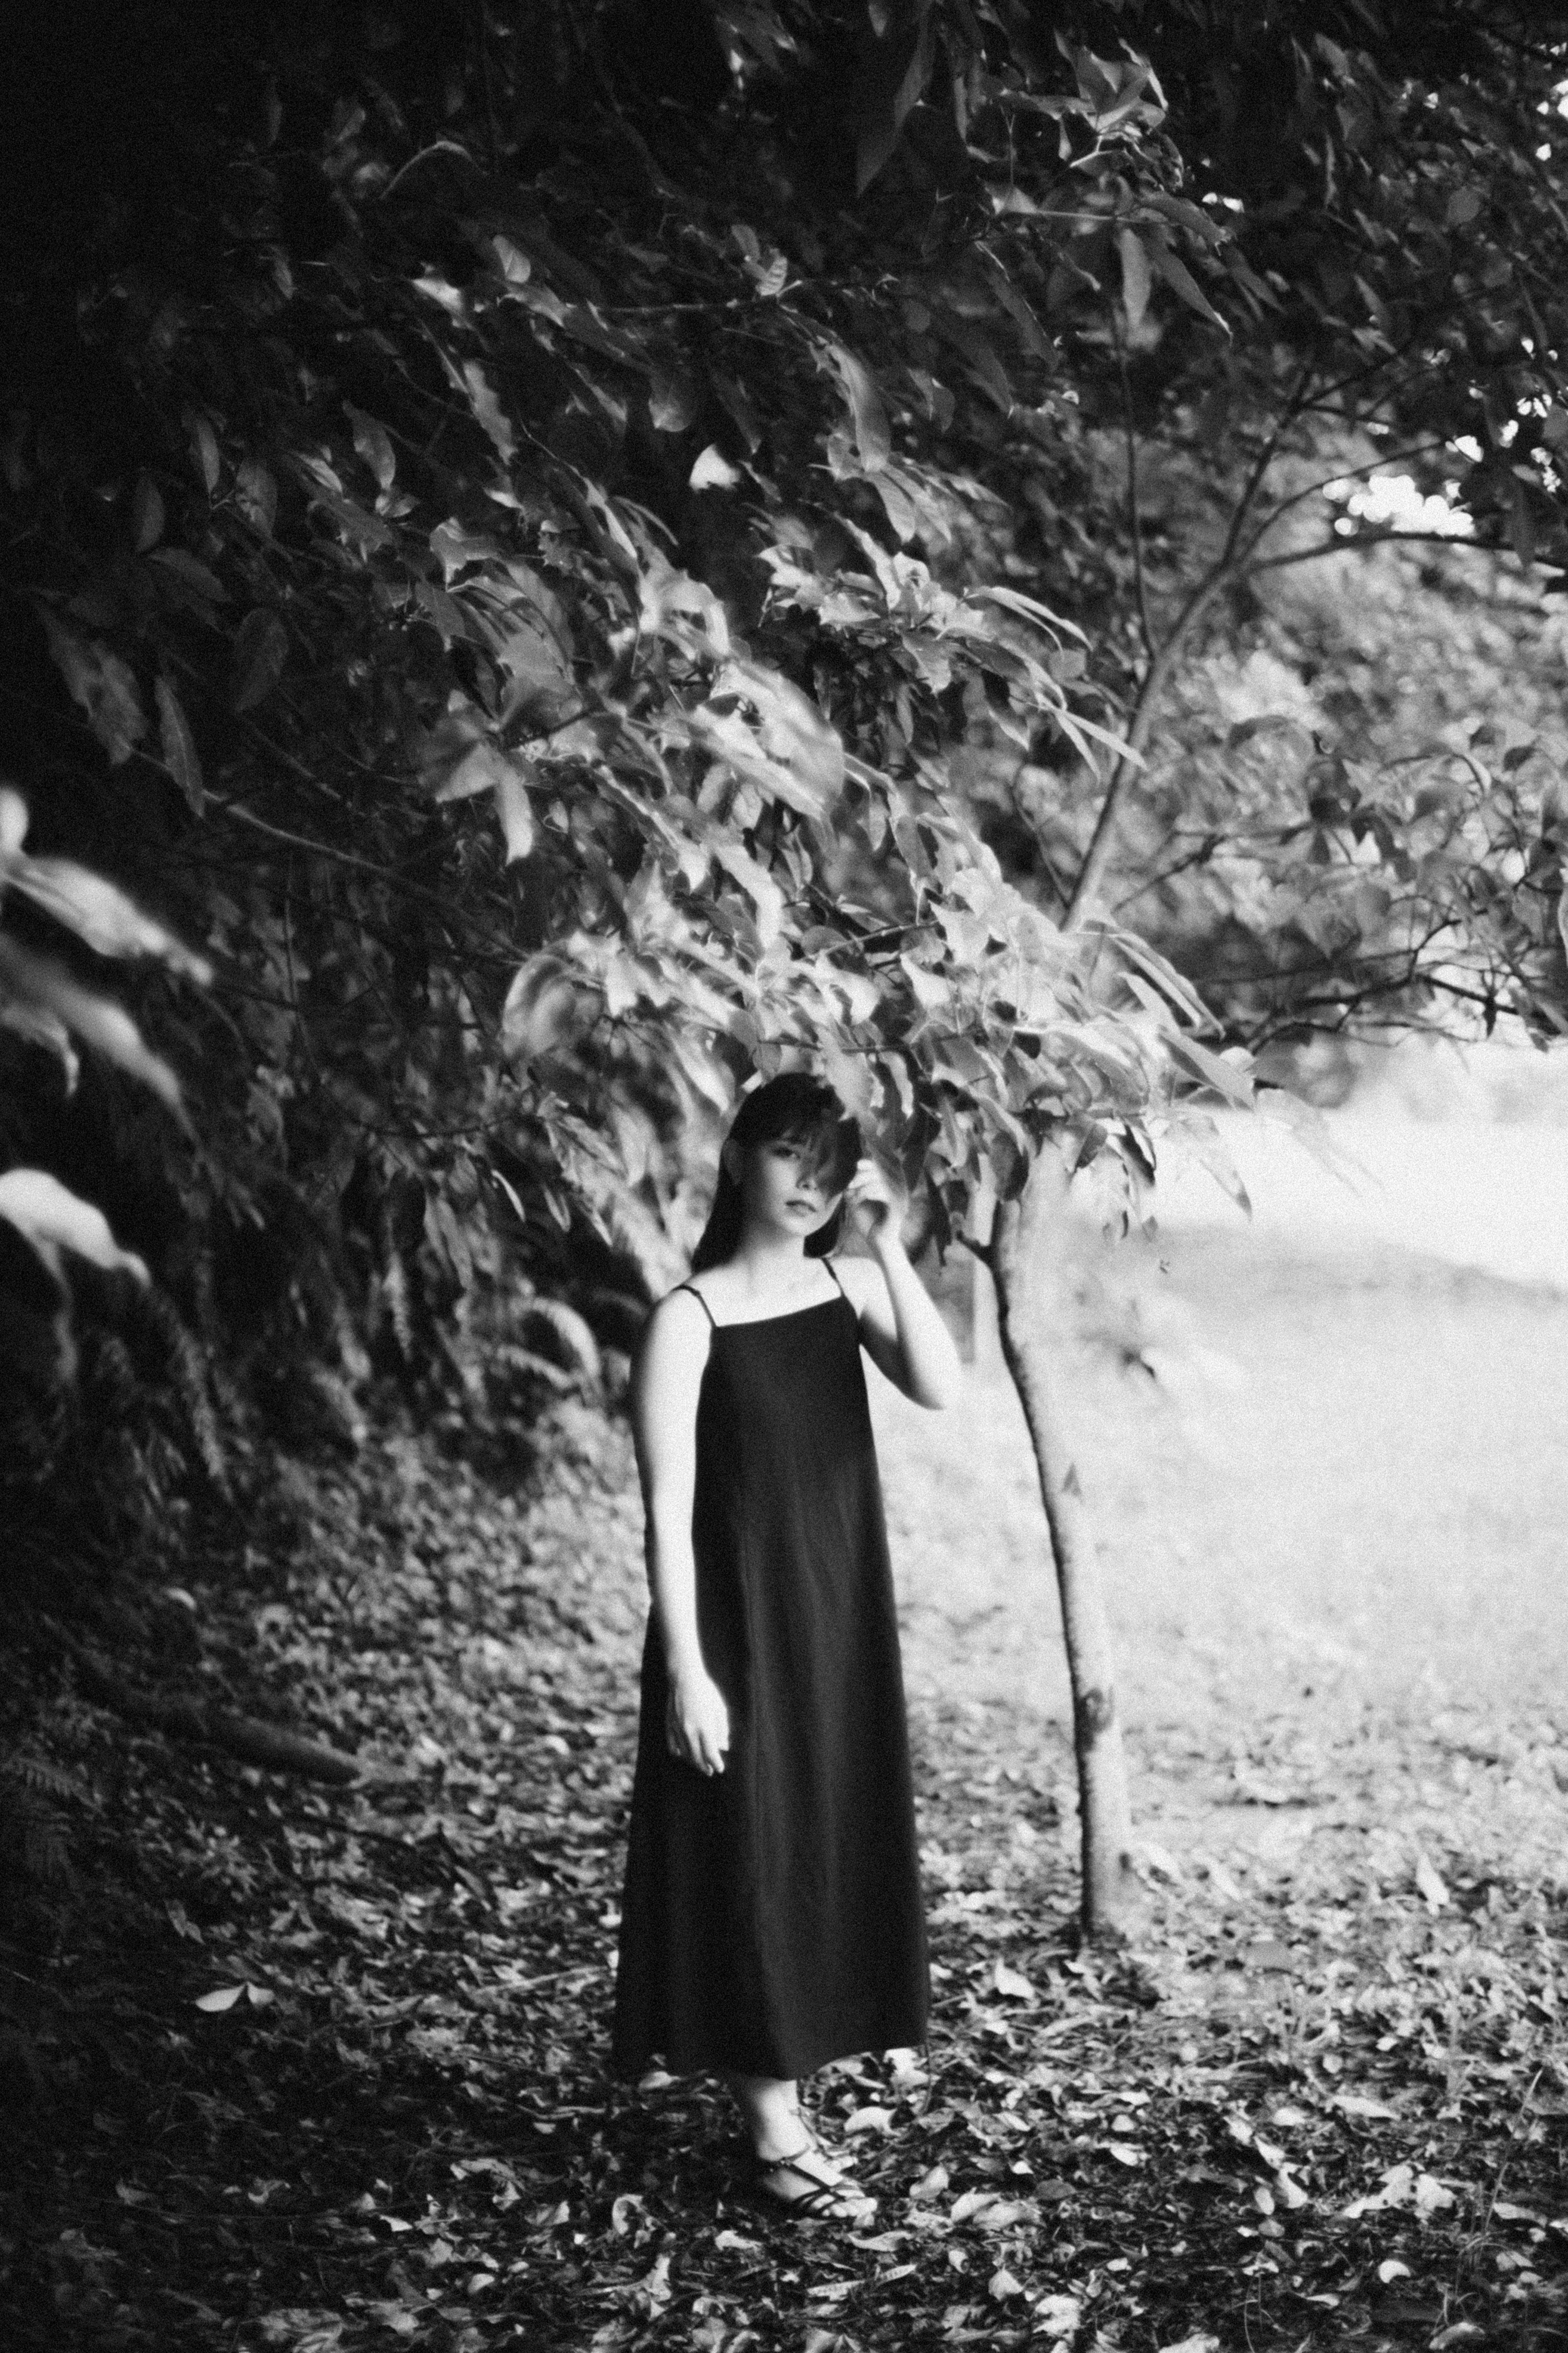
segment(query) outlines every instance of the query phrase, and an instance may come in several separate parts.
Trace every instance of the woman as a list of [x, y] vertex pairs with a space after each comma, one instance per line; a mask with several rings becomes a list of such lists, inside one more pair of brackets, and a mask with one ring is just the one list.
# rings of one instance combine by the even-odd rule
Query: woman
[[[837, 2057], [924, 2041], [928, 1978], [894, 1603], [860, 1348], [917, 1403], [945, 1406], [960, 1379], [953, 1344], [901, 1248], [898, 1206], [832, 1090], [799, 1072], [764, 1083], [744, 1100], [723, 1148], [717, 1196], [688, 1282], [668, 1294], [649, 1318], [633, 1385], [651, 1591], [613, 2039], [618, 2069], [635, 2075], [659, 2054], [673, 2071], [723, 2073], [751, 2132], [761, 2193], [798, 2213], [863, 2213], [866, 2202], [810, 2131], [799, 2110], [798, 2078]], [[847, 1211], [864, 1232], [871, 1256], [837, 1262], [830, 1256]]]

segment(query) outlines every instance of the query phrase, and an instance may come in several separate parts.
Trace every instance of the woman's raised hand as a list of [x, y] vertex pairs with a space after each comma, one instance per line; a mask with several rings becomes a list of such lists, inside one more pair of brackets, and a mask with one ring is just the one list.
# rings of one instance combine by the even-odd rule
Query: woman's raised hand
[[874, 1250], [899, 1238], [907, 1208], [907, 1200], [879, 1165], [868, 1155], [860, 1159], [845, 1194], [846, 1208]]
[[723, 1773], [730, 1740], [729, 1713], [722, 1693], [703, 1668], [694, 1666], [676, 1674], [670, 1682], [666, 1726], [667, 1745], [673, 1755], [707, 1776]]

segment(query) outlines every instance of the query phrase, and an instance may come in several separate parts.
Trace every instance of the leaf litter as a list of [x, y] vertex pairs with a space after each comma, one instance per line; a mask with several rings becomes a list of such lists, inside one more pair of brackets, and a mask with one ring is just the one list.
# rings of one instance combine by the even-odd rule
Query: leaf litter
[[[57, 2003], [12, 2147], [32, 2185], [0, 2244], [13, 2344], [325, 2348], [700, 2346], [712, 2351], [1036, 2343], [1154, 2353], [1249, 2346], [1561, 2345], [1568, 2285], [1568, 2052], [1563, 2035], [1564, 1891], [1420, 1849], [1372, 1889], [1326, 1837], [1282, 1871], [1161, 1860], [1131, 1949], [1081, 1952], [1072, 1934], [1070, 1755], [1053, 1723], [929, 1694], [912, 1711], [932, 1946], [934, 2012], [929, 2049], [843, 2062], [807, 2087], [814, 2117], [877, 2204], [868, 2227], [792, 2222], [749, 2200], [735, 2126], [714, 2088], [655, 2072], [637, 2088], [606, 2079], [606, 2042], [643, 1604], [639, 1514], [625, 1431], [563, 1401], [539, 1493], [502, 1493], [401, 1432], [377, 1435], [351, 1466], [290, 1464], [284, 1504], [229, 1557], [182, 1567], [224, 1672], [383, 1768], [356, 1788], [329, 1793], [122, 1732], [65, 1694], [60, 1724], [83, 1769], [112, 1792], [92, 1871], [101, 1896], [58, 1951], [15, 1957]], [[1323, 1754], [1311, 1768], [1361, 1841], [1387, 1817]]]

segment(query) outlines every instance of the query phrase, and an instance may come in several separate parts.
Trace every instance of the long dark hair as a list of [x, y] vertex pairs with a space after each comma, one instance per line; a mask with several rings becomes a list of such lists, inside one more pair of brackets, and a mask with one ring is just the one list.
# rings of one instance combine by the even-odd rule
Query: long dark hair
[[[744, 1098], [731, 1126], [727, 1141], [746, 1148], [783, 1140], [801, 1146], [830, 1192], [843, 1192], [861, 1156], [862, 1142], [858, 1126], [828, 1084], [805, 1072], [787, 1072], [763, 1083]], [[738, 1247], [742, 1225], [742, 1189], [721, 1163], [711, 1210], [690, 1262], [693, 1273], [727, 1262]], [[842, 1203], [830, 1219], [805, 1240], [805, 1254], [818, 1259], [830, 1253], [839, 1240], [843, 1220]]]

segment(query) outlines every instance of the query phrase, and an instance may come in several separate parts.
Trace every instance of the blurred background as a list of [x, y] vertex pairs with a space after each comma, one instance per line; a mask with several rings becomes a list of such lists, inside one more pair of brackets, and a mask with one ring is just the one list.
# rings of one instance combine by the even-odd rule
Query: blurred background
[[[1384, 1844], [1387, 1871], [1406, 1880], [1421, 1841], [1559, 1880], [1568, 1745], [1564, 1499], [1568, 1484], [1568, 1069], [1529, 1049], [1413, 1039], [1338, 1067], [1322, 1128], [1337, 1168], [1267, 1117], [1221, 1113], [1218, 1124], [1253, 1206], [1249, 1219], [1195, 1163], [1162, 1170], [1153, 1232], [1108, 1241], [1086, 1198], [1063, 1225], [1052, 1297], [1067, 1422], [1113, 1618], [1140, 1829], [1163, 1864], [1340, 1882]], [[915, 1694], [1023, 1716], [1059, 1745], [1064, 1838], [1074, 1840], [1068, 1683], [1032, 1460], [979, 1273], [972, 1388], [957, 1412], [933, 1419], [878, 1384], [877, 1402], [897, 1562], [906, 1584]]]

